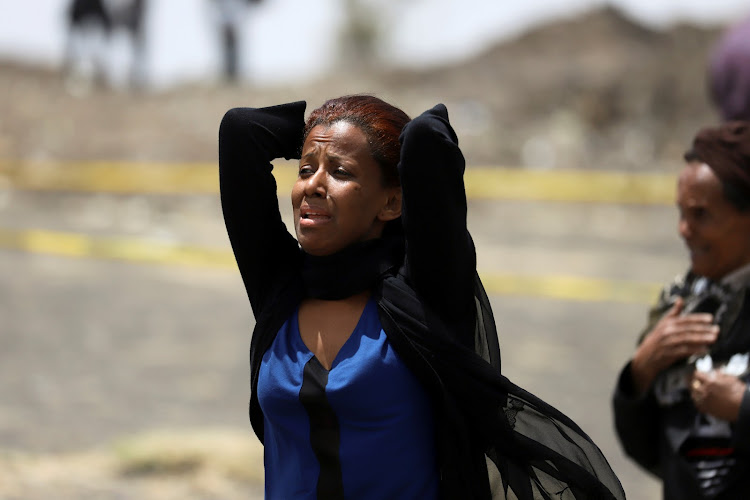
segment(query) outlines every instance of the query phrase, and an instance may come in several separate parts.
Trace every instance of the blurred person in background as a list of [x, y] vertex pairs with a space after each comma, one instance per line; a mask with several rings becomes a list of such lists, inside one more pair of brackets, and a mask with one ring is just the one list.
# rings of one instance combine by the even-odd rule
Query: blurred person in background
[[653, 308], [634, 355], [621, 372], [613, 396], [615, 426], [622, 447], [633, 460], [663, 481], [663, 497], [668, 500], [690, 500], [697, 499], [734, 500], [748, 497], [750, 490], [750, 406], [748, 358], [750, 354], [750, 122], [728, 122], [718, 127], [702, 129], [695, 137], [677, 185], [678, 230], [688, 249], [691, 263], [689, 271], [665, 287]]
[[728, 29], [719, 40], [710, 55], [708, 69], [708, 83], [710, 98], [719, 111], [722, 120], [750, 120], [750, 16], [748, 18]]
[[127, 36], [130, 49], [130, 64], [128, 82], [131, 87], [138, 89], [145, 87], [147, 82], [146, 61], [146, 38], [144, 18], [147, 7], [146, 0], [107, 0], [113, 24], [113, 29], [121, 31]]
[[211, 0], [214, 5], [221, 49], [222, 63], [222, 74], [225, 80], [230, 83], [236, 83], [239, 77], [240, 67], [240, 36], [246, 17], [249, 4], [260, 4], [262, 0]]
[[64, 69], [68, 86], [71, 90], [84, 92], [96, 85], [102, 85], [107, 82], [106, 65], [106, 44], [112, 29], [112, 20], [110, 14], [102, 0], [71, 0], [66, 13], [67, 31], [65, 54]]
[[65, 69], [68, 87], [73, 93], [85, 93], [95, 86], [101, 86], [113, 83], [112, 72], [113, 66], [112, 55], [112, 38], [115, 32], [124, 32], [128, 40], [130, 56], [128, 78], [128, 85], [135, 88], [143, 88], [146, 83], [145, 54], [146, 49], [144, 19], [147, 4], [145, 0], [73, 0], [69, 5], [67, 13], [68, 32], [65, 55]]
[[[222, 208], [228, 233], [256, 321], [250, 348], [251, 386], [250, 421], [264, 448], [266, 499], [430, 499], [551, 498], [603, 500], [625, 498], [621, 485], [598, 448], [569, 418], [501, 376], [499, 346], [490, 305], [476, 271], [476, 251], [466, 225], [467, 204], [463, 181], [465, 162], [445, 106], [438, 105], [411, 120], [403, 111], [375, 97], [360, 95], [330, 99], [305, 119], [305, 101], [262, 108], [236, 108], [226, 112], [219, 130], [219, 165]], [[272, 162], [278, 158], [299, 159], [298, 176], [291, 193], [296, 240], [281, 221]]]

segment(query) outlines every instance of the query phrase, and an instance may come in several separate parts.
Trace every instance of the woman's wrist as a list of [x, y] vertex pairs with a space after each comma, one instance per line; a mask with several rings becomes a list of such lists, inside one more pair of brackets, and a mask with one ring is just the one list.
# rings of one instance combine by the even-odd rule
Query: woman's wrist
[[630, 366], [630, 374], [635, 394], [639, 396], [645, 392], [651, 384], [656, 375], [648, 366], [648, 364], [643, 362], [636, 354], [631, 361]]
[[306, 105], [305, 101], [294, 102], [253, 109], [252, 119], [253, 127], [253, 133], [261, 137], [269, 154], [274, 158], [294, 159], [299, 158], [302, 142], [302, 137], [305, 123], [304, 116]]

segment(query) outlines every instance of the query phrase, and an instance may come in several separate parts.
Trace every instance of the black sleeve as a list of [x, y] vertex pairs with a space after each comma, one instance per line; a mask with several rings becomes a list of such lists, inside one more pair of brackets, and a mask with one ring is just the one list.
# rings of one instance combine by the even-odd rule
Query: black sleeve
[[467, 229], [467, 205], [463, 179], [465, 164], [464, 158], [458, 146], [458, 139], [449, 122], [446, 106], [439, 104], [408, 123], [401, 135], [402, 148], [399, 169], [403, 193], [402, 216], [406, 241], [406, 265], [407, 275], [416, 292], [429, 305], [430, 309], [450, 325], [462, 325], [461, 331], [466, 331], [467, 338], [458, 340], [473, 345], [473, 329], [465, 325], [473, 325], [474, 313], [473, 285], [476, 268], [476, 258], [474, 246]]
[[[747, 386], [743, 396], [737, 421], [733, 424], [734, 432], [732, 440], [734, 446], [744, 454], [750, 453], [750, 385]], [[750, 384], [748, 375], [742, 378], [748, 384]]]
[[656, 401], [651, 390], [640, 396], [636, 395], [630, 368], [630, 362], [623, 369], [618, 378], [613, 397], [613, 407], [615, 426], [617, 436], [625, 453], [645, 469], [660, 477], [659, 450], [660, 437], [659, 435], [661, 423]]
[[241, 275], [256, 318], [264, 305], [264, 293], [285, 264], [291, 266], [299, 252], [297, 242], [283, 224], [278, 205], [276, 182], [272, 174], [271, 160], [282, 157], [288, 159], [299, 158], [304, 124], [305, 101], [264, 108], [237, 108], [229, 110], [222, 119], [219, 132], [219, 172], [222, 209], [228, 234]]

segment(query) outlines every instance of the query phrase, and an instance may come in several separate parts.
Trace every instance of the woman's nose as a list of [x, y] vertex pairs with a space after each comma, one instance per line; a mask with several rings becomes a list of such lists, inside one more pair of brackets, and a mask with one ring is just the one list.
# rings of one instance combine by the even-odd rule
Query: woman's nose
[[325, 170], [322, 168], [318, 168], [307, 180], [305, 187], [305, 196], [314, 196], [325, 197], [326, 193], [326, 179]]
[[678, 223], [678, 231], [681, 237], [684, 239], [689, 237], [691, 233], [690, 226], [688, 222], [685, 218], [680, 218], [680, 219]]

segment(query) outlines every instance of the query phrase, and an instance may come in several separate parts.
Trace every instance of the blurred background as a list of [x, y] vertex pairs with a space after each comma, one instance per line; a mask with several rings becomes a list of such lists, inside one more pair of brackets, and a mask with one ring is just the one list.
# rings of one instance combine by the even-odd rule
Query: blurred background
[[[742, 0], [611, 0], [529, 0], [515, 3], [484, 0], [83, 0], [0, 1], [0, 299], [0, 499], [262, 498], [262, 452], [246, 418], [249, 383], [247, 352], [253, 320], [223, 227], [217, 183], [217, 131], [223, 112], [234, 106], [264, 106], [303, 98], [311, 111], [327, 98], [354, 92], [374, 93], [415, 115], [438, 102], [446, 103], [467, 161], [466, 184], [470, 202], [469, 226], [477, 246], [478, 264], [495, 309], [506, 375], [571, 416], [599, 443], [632, 499], [659, 499], [660, 485], [624, 457], [614, 435], [609, 399], [617, 374], [631, 354], [659, 285], [683, 270], [688, 263], [677, 235], [673, 190], [682, 155], [698, 128], [719, 122], [705, 85], [708, 56], [724, 30], [750, 13]], [[283, 162], [276, 168], [281, 206], [287, 219], [293, 168]]]

